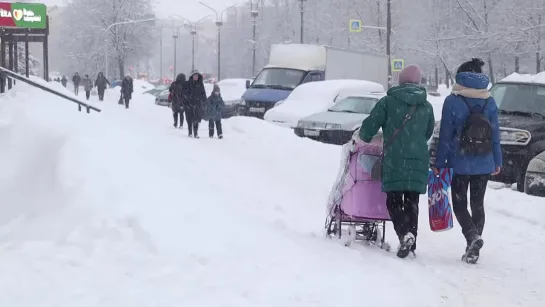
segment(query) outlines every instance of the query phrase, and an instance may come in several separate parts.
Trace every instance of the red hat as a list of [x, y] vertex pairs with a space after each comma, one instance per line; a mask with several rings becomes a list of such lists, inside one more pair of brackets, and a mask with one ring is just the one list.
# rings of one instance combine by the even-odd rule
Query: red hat
[[422, 76], [422, 72], [418, 65], [411, 64], [413, 65], [409, 65], [402, 70], [399, 75], [399, 82], [400, 84], [407, 83], [420, 84], [421, 82]]

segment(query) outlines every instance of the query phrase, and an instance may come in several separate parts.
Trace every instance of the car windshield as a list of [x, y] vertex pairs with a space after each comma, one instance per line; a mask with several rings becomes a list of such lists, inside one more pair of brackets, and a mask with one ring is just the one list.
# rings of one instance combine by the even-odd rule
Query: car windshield
[[305, 71], [293, 69], [281, 68], [264, 68], [261, 72], [257, 77], [253, 83], [251, 88], [270, 88], [292, 90], [299, 85], [302, 81], [305, 75]]
[[160, 91], [161, 91], [165, 90], [169, 88], [169, 85], [162, 84], [164, 85], [159, 85], [154, 89]]
[[334, 112], [359, 113], [362, 114], [369, 114], [374, 107], [378, 100], [379, 99], [367, 97], [348, 97], [341, 100], [327, 111]]
[[541, 115], [545, 115], [545, 85], [540, 84], [508, 83], [496, 83], [491, 89], [491, 94], [498, 106], [500, 112], [505, 113], [510, 113], [526, 115], [533, 115], [537, 114]]

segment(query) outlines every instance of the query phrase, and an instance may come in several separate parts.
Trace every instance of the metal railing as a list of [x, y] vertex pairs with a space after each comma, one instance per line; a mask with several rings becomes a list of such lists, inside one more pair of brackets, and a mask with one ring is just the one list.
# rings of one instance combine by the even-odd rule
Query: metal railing
[[81, 113], [83, 107], [85, 107], [88, 114], [92, 110], [96, 112], [101, 112], [101, 110], [93, 106], [83, 102], [79, 101], [79, 100], [52, 89], [33, 81], [26, 77], [5, 68], [0, 67], [1, 80], [0, 79], [2, 90], [5, 88], [6, 84], [5, 79], [8, 78], [12, 78], [28, 84], [35, 87], [70, 101], [74, 103], [78, 104], [78, 109]]

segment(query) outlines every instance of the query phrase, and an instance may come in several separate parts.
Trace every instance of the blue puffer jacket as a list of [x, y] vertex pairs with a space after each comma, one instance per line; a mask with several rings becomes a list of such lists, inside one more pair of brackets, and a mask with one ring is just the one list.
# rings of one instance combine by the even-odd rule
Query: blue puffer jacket
[[221, 120], [222, 116], [222, 111], [225, 106], [224, 102], [221, 96], [222, 95], [215, 95], [213, 92], [210, 97], [207, 99], [207, 103], [206, 108], [207, 114], [210, 120], [216, 121]]
[[[498, 108], [494, 99], [490, 96], [484, 114], [487, 115], [493, 130], [493, 148], [490, 154], [481, 156], [469, 155], [464, 155], [459, 152], [459, 140], [470, 112], [462, 97], [452, 94], [445, 99], [443, 107], [440, 128], [440, 136], [436, 156], [436, 168], [453, 168], [455, 174], [468, 175], [479, 175], [490, 174], [494, 172], [496, 167], [501, 167], [502, 163], [502, 158], [500, 142], [500, 135], [498, 121]], [[456, 83], [464, 87], [472, 89], [481, 90], [486, 89], [489, 84], [489, 78], [483, 74], [468, 72], [464, 72], [456, 75]], [[466, 97], [469, 105], [480, 110], [484, 105], [486, 99]]]

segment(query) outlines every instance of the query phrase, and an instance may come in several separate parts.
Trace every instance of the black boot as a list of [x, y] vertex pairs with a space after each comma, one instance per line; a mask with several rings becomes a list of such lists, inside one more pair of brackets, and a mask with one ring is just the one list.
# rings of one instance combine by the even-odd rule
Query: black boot
[[198, 134], [198, 130], [199, 124], [197, 123], [196, 122], [193, 126], [193, 130], [194, 136], [195, 138], [199, 138]]
[[478, 262], [480, 253], [480, 249], [483, 247], [484, 243], [483, 239], [479, 236], [478, 236], [470, 242], [466, 248], [466, 252], [462, 257], [462, 261], [464, 261], [468, 263], [469, 264], [475, 264]]

